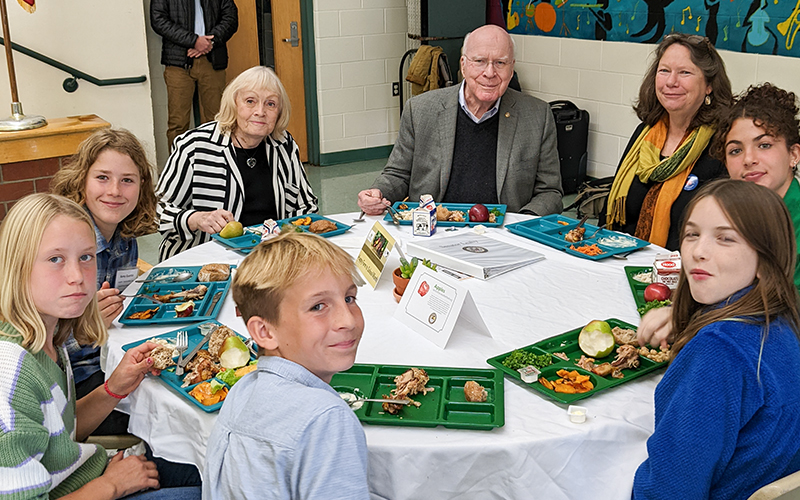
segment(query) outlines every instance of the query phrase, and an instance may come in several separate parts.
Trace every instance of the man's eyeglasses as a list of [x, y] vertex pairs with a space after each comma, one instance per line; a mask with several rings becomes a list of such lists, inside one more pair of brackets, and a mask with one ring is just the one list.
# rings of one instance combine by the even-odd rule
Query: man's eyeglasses
[[502, 72], [506, 70], [511, 67], [511, 62], [503, 59], [491, 61], [487, 59], [479, 58], [473, 59], [467, 56], [463, 56], [472, 64], [472, 66], [482, 71], [486, 69], [491, 62], [493, 67], [496, 72]]

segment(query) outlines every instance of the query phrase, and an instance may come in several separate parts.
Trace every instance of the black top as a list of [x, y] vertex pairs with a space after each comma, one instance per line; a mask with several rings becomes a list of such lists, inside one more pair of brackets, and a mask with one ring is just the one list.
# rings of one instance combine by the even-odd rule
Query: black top
[[499, 119], [499, 112], [489, 119], [479, 124], [475, 123], [459, 105], [452, 164], [448, 183], [443, 202], [450, 203], [473, 203], [498, 204], [496, 177], [496, 165]]
[[[256, 148], [248, 149], [234, 147], [234, 150], [238, 168], [241, 174], [244, 187], [244, 203], [239, 220], [244, 226], [248, 226], [262, 223], [267, 219], [278, 219], [274, 190], [272, 166], [269, 164], [264, 144], [260, 143]], [[252, 168], [248, 166], [247, 161], [251, 158], [256, 160], [256, 165]]]
[[[707, 146], [692, 168], [683, 190], [673, 204], [670, 211], [670, 225], [667, 241], [665, 248], [672, 251], [679, 250], [680, 244], [680, 230], [684, 210], [699, 188], [706, 183], [715, 179], [728, 176], [727, 171], [723, 163], [711, 157], [708, 152], [709, 148]], [[640, 212], [647, 193], [658, 183], [652, 182], [645, 184], [635, 177], [629, 189], [626, 204], [626, 223], [623, 227], [616, 224], [612, 228], [633, 235], [636, 229]], [[640, 124], [634, 132], [623, 154], [617, 169], [618, 172], [622, 162], [646, 125]], [[601, 220], [605, 221], [605, 211], [601, 215]]]

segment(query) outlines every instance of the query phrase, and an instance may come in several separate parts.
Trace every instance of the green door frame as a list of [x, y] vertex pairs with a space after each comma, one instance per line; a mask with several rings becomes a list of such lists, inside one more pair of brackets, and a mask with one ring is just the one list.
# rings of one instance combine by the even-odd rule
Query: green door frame
[[313, 0], [300, 0], [301, 22], [303, 34], [303, 58], [307, 130], [308, 152], [308, 162], [314, 165], [320, 165], [320, 144], [319, 121], [317, 94], [317, 87], [314, 26], [313, 19]]

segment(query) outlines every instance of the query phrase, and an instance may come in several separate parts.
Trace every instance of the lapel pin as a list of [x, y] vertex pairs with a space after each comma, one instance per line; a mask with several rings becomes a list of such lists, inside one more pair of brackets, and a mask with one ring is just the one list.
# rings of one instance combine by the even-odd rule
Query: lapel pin
[[510, 116], [510, 112], [506, 112], [505, 115], [506, 118], [509, 118]]

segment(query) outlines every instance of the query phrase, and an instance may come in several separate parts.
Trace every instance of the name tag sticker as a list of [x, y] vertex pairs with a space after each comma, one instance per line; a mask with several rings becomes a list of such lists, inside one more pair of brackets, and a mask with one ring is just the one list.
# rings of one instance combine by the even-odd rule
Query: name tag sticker
[[123, 291], [138, 277], [138, 269], [135, 267], [131, 268], [124, 268], [118, 269], [116, 273], [115, 284], [114, 288]]

